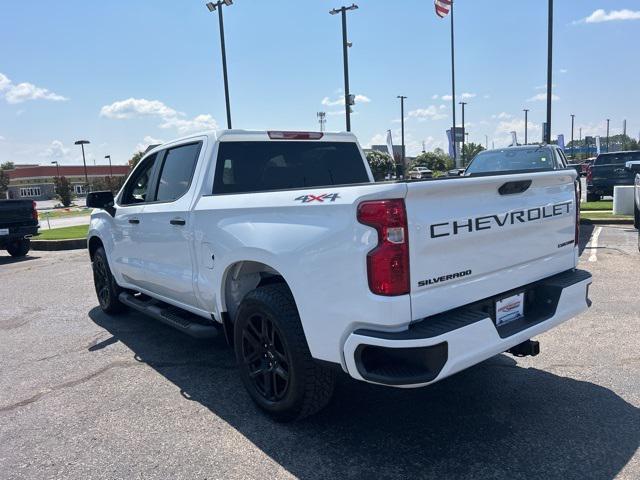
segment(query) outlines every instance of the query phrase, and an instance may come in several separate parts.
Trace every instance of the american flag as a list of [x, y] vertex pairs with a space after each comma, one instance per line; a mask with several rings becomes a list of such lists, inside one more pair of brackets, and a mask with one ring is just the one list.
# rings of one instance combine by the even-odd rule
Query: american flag
[[436, 15], [442, 18], [446, 17], [449, 14], [453, 0], [435, 0], [435, 9]]

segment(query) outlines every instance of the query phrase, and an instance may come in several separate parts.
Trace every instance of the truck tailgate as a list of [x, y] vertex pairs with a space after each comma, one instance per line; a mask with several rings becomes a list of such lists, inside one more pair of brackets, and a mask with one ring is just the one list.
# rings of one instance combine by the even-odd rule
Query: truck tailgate
[[576, 214], [575, 171], [560, 171], [475, 177], [408, 183], [406, 204], [409, 226], [412, 319], [417, 320], [427, 316], [493, 296], [575, 267], [578, 249], [574, 243]]
[[38, 223], [33, 219], [32, 207], [33, 202], [30, 200], [0, 200], [0, 227], [8, 227], [28, 225], [34, 225]]

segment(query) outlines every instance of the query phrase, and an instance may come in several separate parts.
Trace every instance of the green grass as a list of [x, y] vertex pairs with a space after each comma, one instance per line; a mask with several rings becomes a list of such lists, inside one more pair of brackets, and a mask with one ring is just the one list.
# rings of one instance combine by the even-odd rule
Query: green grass
[[88, 208], [74, 209], [71, 208], [67, 209], [60, 209], [44, 211], [39, 211], [39, 219], [48, 219], [69, 218], [81, 216], [86, 216], [90, 215], [92, 210]]
[[610, 212], [606, 211], [584, 211], [584, 209], [581, 213], [581, 219], [598, 220], [604, 219], [617, 220], [632, 220], [633, 218], [632, 216], [618, 215], [614, 215]]
[[587, 202], [581, 204], [581, 211], [603, 211], [609, 210], [609, 211], [613, 209], [613, 200], [609, 201], [605, 201]]
[[37, 240], [56, 240], [79, 239], [87, 238], [88, 229], [89, 225], [81, 225], [79, 226], [75, 226], [46, 230], [41, 230], [39, 235], [33, 239]]

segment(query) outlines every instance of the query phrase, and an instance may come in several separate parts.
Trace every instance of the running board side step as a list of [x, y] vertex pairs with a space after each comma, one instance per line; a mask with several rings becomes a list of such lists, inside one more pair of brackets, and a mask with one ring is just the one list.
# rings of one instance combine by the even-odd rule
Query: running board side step
[[219, 334], [219, 329], [214, 325], [207, 325], [202, 323], [194, 316], [175, 307], [166, 305], [154, 299], [146, 300], [142, 300], [127, 292], [122, 292], [119, 296], [119, 301], [127, 306], [178, 330], [194, 338], [203, 339], [216, 338]]

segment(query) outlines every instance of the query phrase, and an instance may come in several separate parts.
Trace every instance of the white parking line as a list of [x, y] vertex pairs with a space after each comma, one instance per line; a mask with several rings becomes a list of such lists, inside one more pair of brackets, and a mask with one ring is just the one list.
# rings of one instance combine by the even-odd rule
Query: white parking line
[[596, 228], [588, 247], [591, 251], [591, 254], [588, 260], [590, 262], [597, 262], [597, 258], [598, 240], [603, 227], [596, 227]]

